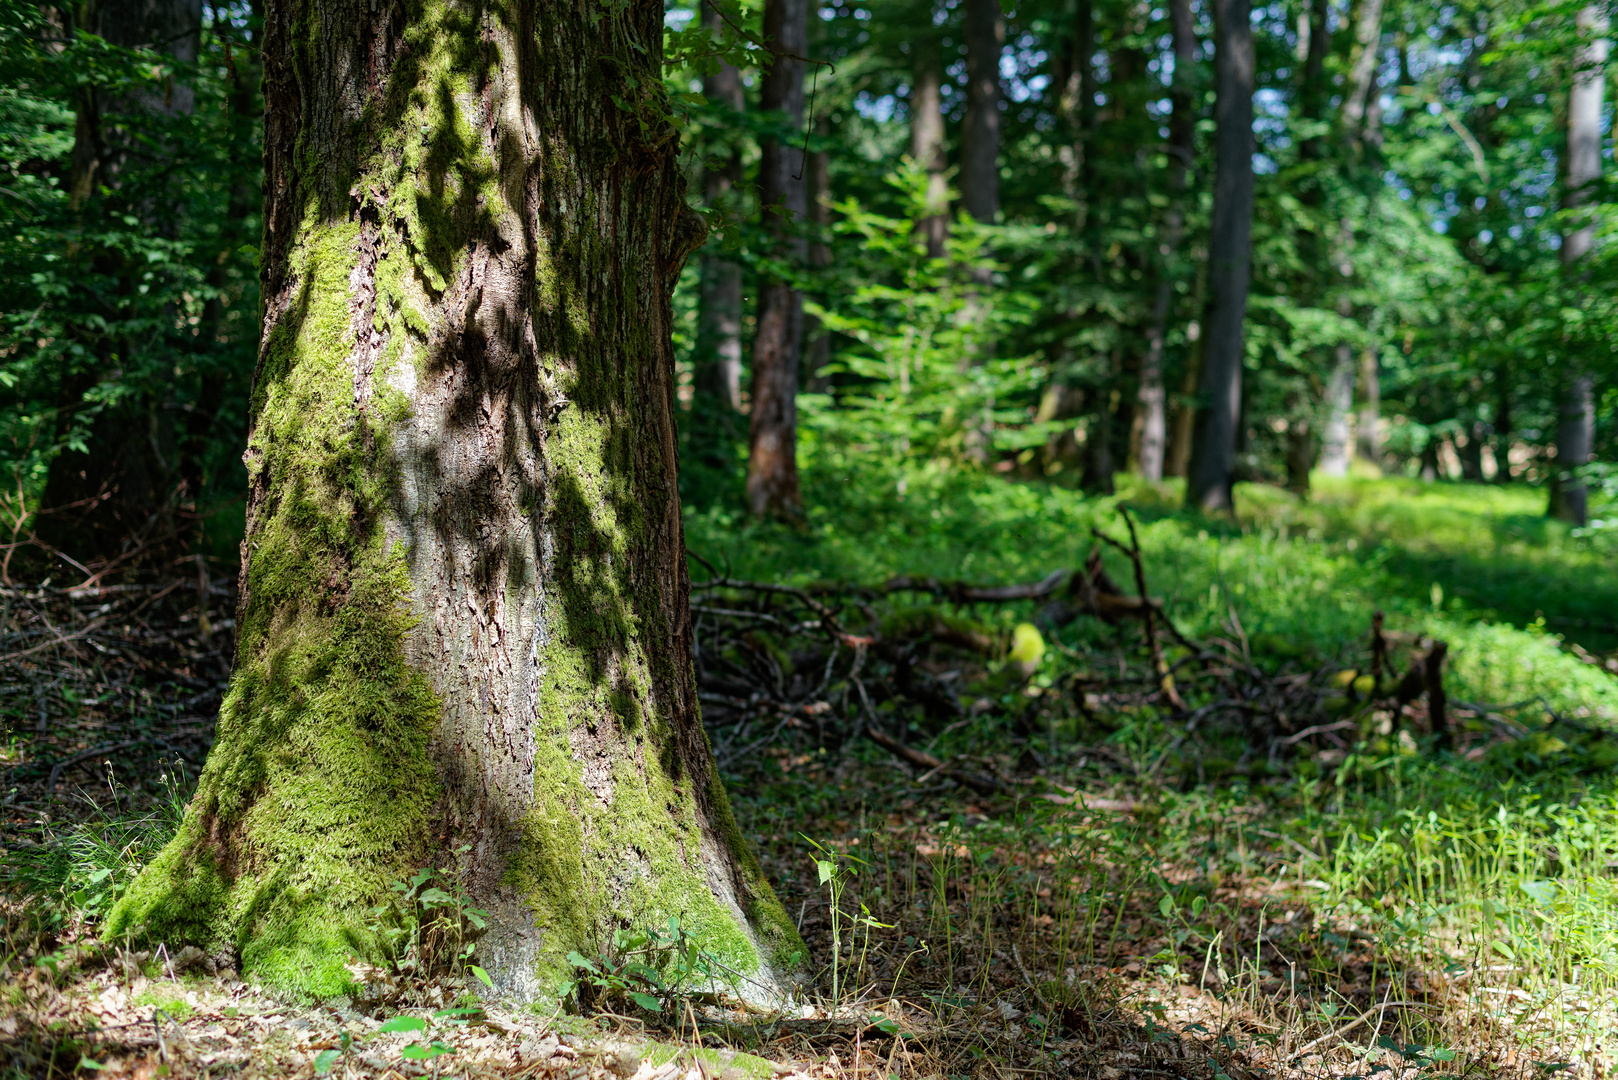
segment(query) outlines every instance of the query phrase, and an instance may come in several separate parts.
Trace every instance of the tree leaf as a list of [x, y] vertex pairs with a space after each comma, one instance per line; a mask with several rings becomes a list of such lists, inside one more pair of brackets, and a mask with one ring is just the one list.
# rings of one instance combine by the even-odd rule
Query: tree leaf
[[662, 1007], [661, 1002], [656, 997], [640, 992], [632, 992], [628, 995], [638, 1005], [650, 1012], [660, 1012]]
[[1557, 892], [1557, 884], [1553, 881], [1534, 880], [1520, 882], [1519, 886], [1521, 890], [1538, 904], [1544, 906], [1549, 906], [1554, 903]]
[[427, 1025], [425, 1021], [419, 1018], [406, 1016], [397, 1016], [387, 1021], [378, 1029], [379, 1033], [417, 1032], [426, 1030]]
[[341, 1051], [334, 1049], [328, 1049], [317, 1056], [314, 1063], [314, 1071], [316, 1075], [324, 1075], [328, 1073], [333, 1063], [341, 1056]]
[[491, 990], [495, 989], [492, 979], [486, 970], [480, 966], [476, 965], [470, 965], [470, 969], [473, 974]]

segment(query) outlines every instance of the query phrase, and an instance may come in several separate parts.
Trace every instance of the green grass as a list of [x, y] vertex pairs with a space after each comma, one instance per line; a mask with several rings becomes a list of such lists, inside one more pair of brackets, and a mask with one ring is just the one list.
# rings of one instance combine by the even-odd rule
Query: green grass
[[[904, 959], [918, 938], [932, 943], [906, 970], [929, 985], [990, 991], [987, 956], [998, 939], [1017, 943], [1038, 987], [1078, 964], [1104, 973], [1133, 958], [1149, 978], [1216, 985], [1221, 996], [1285, 1026], [1294, 1047], [1331, 1032], [1366, 1001], [1419, 986], [1439, 1004], [1390, 1028], [1400, 1045], [1493, 1047], [1503, 1034], [1548, 1063], [1579, 1057], [1618, 1027], [1608, 1002], [1618, 990], [1618, 739], [1618, 679], [1574, 651], [1606, 652], [1614, 642], [1597, 624], [1618, 608], [1618, 589], [1602, 534], [1580, 535], [1538, 516], [1543, 494], [1532, 489], [1360, 480], [1322, 484], [1308, 503], [1272, 488], [1241, 487], [1236, 522], [1182, 512], [1177, 485], [1125, 485], [1120, 496], [1138, 511], [1151, 588], [1190, 636], [1226, 633], [1233, 612], [1265, 665], [1305, 669], [1336, 658], [1359, 663], [1373, 610], [1384, 610], [1390, 630], [1438, 635], [1451, 643], [1451, 700], [1526, 705], [1505, 717], [1523, 735], [1471, 758], [1414, 752], [1391, 739], [1363, 736], [1334, 768], [1300, 757], [1285, 771], [1226, 772], [1210, 784], [1074, 762], [1033, 733], [1054, 778], [1142, 801], [1134, 819], [1088, 820], [1038, 799], [967, 810], [923, 806], [874, 746], [852, 743], [852, 758], [732, 786], [743, 829], [765, 849], [779, 888], [803, 896], [806, 834], [857, 848], [870, 863], [845, 908], [864, 902], [893, 928], [883, 948]], [[959, 470], [908, 471], [902, 495], [893, 472], [809, 470], [810, 509], [803, 528], [754, 523], [718, 507], [686, 510], [687, 546], [737, 576], [761, 580], [874, 582], [899, 573], [988, 582], [1027, 581], [1085, 561], [1095, 526], [1122, 535], [1114, 500]], [[7, 861], [11, 882], [91, 925], [175, 825], [178, 794], [153, 811], [58, 827]], [[1100, 718], [1103, 729], [1082, 733], [1144, 763], [1165, 750], [1173, 721], [1144, 715]], [[1005, 719], [987, 715], [941, 738], [938, 754], [1004, 751]], [[1110, 634], [1081, 619], [1046, 663], [1086, 663], [1085, 634]], [[1306, 990], [1277, 989], [1282, 954], [1295, 961]], [[1006, 625], [1032, 612], [1010, 606], [971, 613]], [[1548, 728], [1543, 704], [1584, 726]], [[1128, 588], [1128, 566], [1108, 551], [1109, 572]], [[1360, 1061], [1368, 1065], [1381, 1050], [1365, 1038]]]
[[[1089, 498], [1071, 489], [1043, 483], [1016, 483], [961, 469], [918, 469], [900, 474], [874, 468], [810, 469], [806, 475], [807, 523], [799, 528], [756, 522], [722, 506], [686, 510], [687, 547], [734, 575], [759, 580], [876, 582], [900, 573], [996, 583], [1038, 579], [1057, 567], [1079, 567], [1094, 544], [1092, 526], [1123, 535], [1114, 503], [1126, 500], [1141, 516], [1149, 585], [1184, 631], [1194, 637], [1218, 631], [1233, 609], [1258, 652], [1302, 660], [1336, 656], [1368, 635], [1372, 611], [1384, 610], [1391, 630], [1432, 633], [1450, 641], [1457, 697], [1502, 705], [1542, 695], [1556, 710], [1618, 720], [1618, 680], [1567, 651], [1573, 642], [1594, 653], [1618, 647], [1618, 574], [1606, 545], [1543, 518], [1544, 492], [1530, 488], [1391, 480], [1318, 481], [1316, 497], [1305, 503], [1276, 488], [1240, 485], [1236, 522], [1184, 512], [1177, 481], [1149, 487], [1122, 476], [1117, 498]], [[1109, 572], [1127, 588], [1131, 574], [1121, 555], [1105, 551]], [[998, 612], [1006, 620], [1027, 617], [1027, 610]]]
[[[1214, 963], [1225, 999], [1241, 998], [1306, 1042], [1358, 1015], [1336, 988], [1354, 983], [1358, 1000], [1424, 986], [1439, 1011], [1404, 1015], [1386, 1028], [1400, 1046], [1491, 1047], [1502, 1036], [1549, 1063], [1587, 1054], [1618, 1022], [1607, 1003], [1618, 986], [1618, 739], [1618, 679], [1585, 657], [1618, 646], [1618, 580], [1606, 539], [1545, 520], [1538, 489], [1393, 480], [1321, 481], [1309, 502], [1272, 488], [1241, 486], [1236, 522], [1183, 512], [1178, 483], [1149, 487], [1124, 480], [1119, 496], [1138, 511], [1151, 589], [1190, 636], [1222, 633], [1234, 611], [1263, 664], [1306, 668], [1335, 659], [1362, 663], [1372, 612], [1385, 611], [1389, 630], [1438, 636], [1450, 643], [1450, 700], [1525, 706], [1508, 715], [1524, 735], [1469, 758], [1415, 752], [1388, 738], [1362, 738], [1333, 770], [1302, 758], [1287, 775], [1232, 776], [1202, 787], [1112, 776], [1115, 793], [1143, 799], [1155, 809], [1135, 821], [1076, 832], [1028, 805], [955, 817], [973, 857], [962, 861], [960, 894], [974, 898], [965, 925], [1025, 936], [1024, 956], [1036, 972], [1058, 970], [1074, 958], [1108, 967], [1129, 954], [1117, 936], [1133, 934], [1146, 968], [1194, 983]], [[799, 529], [751, 522], [720, 509], [687, 510], [687, 546], [737, 576], [763, 580], [875, 582], [899, 573], [997, 583], [1034, 580], [1059, 567], [1080, 567], [1093, 545], [1092, 526], [1123, 535], [1114, 500], [957, 470], [898, 473], [810, 469], [807, 524]], [[854, 791], [792, 780], [738, 798], [745, 827], [758, 834], [813, 827], [834, 836], [841, 821], [871, 855], [886, 842], [847, 819]], [[1174, 734], [1165, 722], [1119, 715], [1098, 736], [1145, 762]], [[999, 728], [947, 738], [939, 753], [994, 752]], [[1294, 957], [1308, 992], [1275, 989], [1280, 953]], [[1272, 952], [1256, 945], [1265, 918], [1288, 921]], [[1586, 728], [1546, 731], [1547, 706]], [[1129, 588], [1128, 564], [1106, 552], [1109, 573]], [[973, 613], [1008, 623], [1031, 613], [1010, 608]], [[1383, 1052], [1360, 1029], [1365, 1063]], [[1062, 870], [1042, 878], [1019, 868], [1049, 866]], [[1440, 1056], [1424, 1068], [1457, 1072]]]

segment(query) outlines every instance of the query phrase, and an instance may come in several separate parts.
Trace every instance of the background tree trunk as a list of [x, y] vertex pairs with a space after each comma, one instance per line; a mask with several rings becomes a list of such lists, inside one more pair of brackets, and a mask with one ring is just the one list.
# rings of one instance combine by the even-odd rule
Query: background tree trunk
[[938, 258], [944, 256], [949, 230], [949, 220], [945, 131], [941, 92], [942, 66], [940, 43], [935, 33], [923, 32], [914, 39], [912, 82], [910, 98], [910, 153], [914, 160], [926, 170], [928, 179], [926, 197], [928, 215], [919, 223], [929, 257]]
[[1352, 411], [1355, 367], [1352, 347], [1346, 342], [1341, 342], [1335, 347], [1325, 395], [1326, 417], [1320, 466], [1326, 476], [1342, 477], [1348, 474], [1351, 455], [1350, 438], [1350, 415]]
[[959, 180], [963, 208], [978, 222], [994, 223], [999, 209], [1000, 102], [1002, 97], [999, 65], [1005, 37], [1005, 26], [1000, 0], [964, 0], [967, 79], [967, 102], [961, 137]]
[[693, 678], [672, 408], [671, 286], [704, 230], [686, 209], [660, 79], [662, 6], [637, 5], [610, 15], [585, 0], [510, 8], [513, 20], [449, 3], [413, 15], [328, 0], [280, 0], [265, 15], [264, 335], [251, 405], [248, 496], [235, 669], [212, 750], [180, 830], [109, 917], [108, 932], [238, 953], [242, 972], [266, 983], [323, 997], [351, 991], [347, 957], [375, 950], [366, 911], [418, 867], [452, 867], [491, 922], [478, 954], [504, 992], [530, 997], [551, 991], [571, 949], [595, 950], [613, 927], [679, 919], [700, 944], [753, 977], [759, 996], [778, 993], [777, 958], [801, 945], [737, 832], [701, 726]]
[[1153, 482], [1163, 479], [1167, 438], [1164, 374], [1165, 337], [1175, 291], [1175, 271], [1184, 232], [1184, 201], [1194, 157], [1194, 109], [1191, 92], [1191, 69], [1194, 63], [1195, 39], [1190, 0], [1170, 0], [1169, 7], [1175, 60], [1168, 139], [1170, 200], [1164, 219], [1158, 281], [1139, 380], [1140, 435], [1137, 466], [1142, 477]]
[[[831, 223], [830, 153], [822, 148], [809, 154], [807, 176], [807, 204], [808, 222], [817, 238], [809, 243], [808, 262], [811, 270], [824, 271], [831, 263], [831, 247], [823, 240]], [[830, 355], [831, 334], [816, 315], [806, 314], [804, 320], [804, 336], [803, 387], [811, 393], [824, 393], [830, 388], [830, 377], [826, 370]], [[823, 115], [816, 119], [816, 135], [823, 140], [828, 140], [831, 134], [830, 118]], [[825, 303], [825, 296], [814, 297], [818, 302]]]
[[1188, 504], [1207, 510], [1231, 510], [1237, 432], [1240, 414], [1254, 191], [1252, 114], [1255, 62], [1248, 0], [1215, 0], [1216, 63], [1216, 175], [1210, 249], [1210, 296], [1198, 417], [1187, 494]]
[[[1601, 125], [1608, 25], [1603, 9], [1592, 3], [1581, 10], [1575, 21], [1582, 40], [1575, 53], [1574, 73], [1567, 106], [1567, 151], [1565, 207], [1576, 208], [1589, 202], [1593, 193], [1587, 189], [1601, 177]], [[1588, 518], [1588, 494], [1585, 482], [1567, 472], [1590, 461], [1594, 443], [1593, 381], [1577, 353], [1578, 344], [1570, 342], [1556, 437], [1556, 464], [1550, 488], [1549, 515], [1583, 526]], [[1576, 278], [1575, 268], [1593, 246], [1594, 224], [1589, 222], [1564, 236], [1560, 253], [1566, 277]]]
[[[795, 517], [800, 513], [801, 501], [796, 459], [796, 402], [803, 332], [802, 297], [791, 280], [767, 280], [761, 285], [758, 321], [753, 347], [750, 446], [746, 491], [749, 507], [754, 515]], [[803, 144], [771, 138], [762, 142], [759, 172], [760, 205], [765, 226], [774, 238], [774, 257], [792, 267], [804, 266], [808, 247], [800, 226], [806, 211], [806, 165]], [[780, 54], [806, 55], [809, 0], [768, 0], [764, 10], [764, 35], [777, 52], [761, 85], [761, 109], [782, 116], [787, 130], [802, 131], [804, 107], [803, 63]]]
[[1342, 106], [1343, 130], [1356, 151], [1380, 146], [1380, 100], [1375, 71], [1379, 62], [1383, 0], [1359, 0], [1356, 22], [1356, 36], [1351, 64], [1349, 93]]
[[[710, 247], [702, 256], [694, 389], [699, 399], [699, 411], [716, 411], [734, 415], [742, 410], [741, 385], [742, 358], [741, 325], [743, 286], [741, 266]], [[718, 163], [711, 162], [705, 173], [705, 202], [710, 208], [727, 207], [741, 178], [740, 146], [733, 142], [729, 156]], [[704, 80], [704, 94], [710, 102], [739, 115], [746, 106], [740, 69], [723, 61]], [[702, 7], [704, 25], [717, 35], [725, 28], [717, 9], [705, 1]]]
[[1359, 384], [1361, 403], [1356, 422], [1356, 451], [1360, 458], [1381, 469], [1380, 418], [1380, 387], [1378, 353], [1374, 346], [1368, 345], [1360, 351]]

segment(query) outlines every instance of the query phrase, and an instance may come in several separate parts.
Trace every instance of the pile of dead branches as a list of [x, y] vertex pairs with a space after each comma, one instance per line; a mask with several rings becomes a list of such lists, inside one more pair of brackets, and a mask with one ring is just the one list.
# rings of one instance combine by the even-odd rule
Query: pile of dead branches
[[75, 788], [105, 783], [110, 761], [119, 785], [138, 792], [144, 781], [163, 772], [157, 762], [185, 763], [194, 775], [209, 748], [234, 646], [235, 576], [192, 556], [147, 580], [54, 587], [50, 584], [0, 587], [0, 716], [12, 736], [0, 765], [0, 801], [8, 830], [64, 811]]
[[[696, 667], [704, 713], [720, 765], [727, 768], [768, 747], [786, 744], [839, 749], [864, 735], [920, 771], [942, 774], [978, 791], [996, 790], [1005, 781], [980, 767], [945, 762], [914, 745], [978, 717], [1003, 720], [1009, 741], [1078, 717], [1101, 728], [1117, 717], [1152, 715], [1164, 722], [1170, 740], [1158, 763], [1174, 758], [1195, 764], [1205, 755], [1237, 748], [1241, 766], [1262, 760], [1272, 770], [1298, 755], [1345, 750], [1357, 736], [1358, 721], [1345, 715], [1361, 697], [1384, 706], [1390, 716], [1432, 731], [1442, 746], [1450, 743], [1442, 679], [1445, 644], [1384, 633], [1379, 612], [1369, 642], [1345, 643], [1345, 654], [1302, 668], [1258, 660], [1233, 607], [1221, 632], [1199, 641], [1186, 636], [1147, 588], [1147, 566], [1130, 511], [1120, 508], [1127, 541], [1101, 530], [1083, 568], [1054, 570], [1035, 583], [995, 585], [902, 576], [874, 586], [829, 583], [795, 586], [730, 578], [692, 554], [709, 575], [692, 583]], [[1033, 667], [1017, 656], [999, 609], [1020, 604], [1028, 619], [1057, 647], [1056, 678], [1030, 684]], [[1102, 564], [1108, 547], [1129, 560], [1133, 590], [1119, 586]], [[1395, 650], [1411, 654], [1409, 671], [1400, 678], [1393, 669]], [[1075, 631], [1086, 641], [1082, 650], [1061, 643]], [[1371, 664], [1353, 662], [1368, 651]]]

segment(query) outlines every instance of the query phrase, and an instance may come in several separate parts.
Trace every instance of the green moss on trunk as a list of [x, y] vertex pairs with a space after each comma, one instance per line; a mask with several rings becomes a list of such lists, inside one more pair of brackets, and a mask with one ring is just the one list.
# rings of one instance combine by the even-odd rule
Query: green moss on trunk
[[113, 938], [140, 927], [147, 936], [234, 947], [246, 968], [271, 983], [324, 995], [341, 993], [350, 981], [343, 962], [370, 953], [363, 916], [391, 882], [421, 863], [428, 850], [428, 812], [439, 790], [426, 750], [441, 709], [426, 678], [406, 662], [403, 643], [413, 624], [405, 559], [383, 530], [389, 484], [387, 420], [356, 408], [345, 340], [352, 229], [321, 228], [312, 220], [305, 229], [310, 242], [293, 252], [303, 284], [301, 315], [272, 334], [255, 394], [256, 419], [247, 458], [261, 491], [250, 533], [236, 669], [220, 715], [217, 739], [180, 833], [110, 915], [107, 930]]

